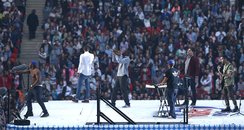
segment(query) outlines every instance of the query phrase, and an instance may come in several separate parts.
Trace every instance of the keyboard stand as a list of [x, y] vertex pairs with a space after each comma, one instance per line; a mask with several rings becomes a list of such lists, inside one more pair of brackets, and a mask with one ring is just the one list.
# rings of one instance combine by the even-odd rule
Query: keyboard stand
[[166, 88], [167, 86], [165, 85], [163, 86], [155, 86], [156, 89], [160, 99], [160, 105], [158, 110], [157, 115], [153, 116], [156, 117], [168, 117], [169, 107], [168, 109], [166, 98]]

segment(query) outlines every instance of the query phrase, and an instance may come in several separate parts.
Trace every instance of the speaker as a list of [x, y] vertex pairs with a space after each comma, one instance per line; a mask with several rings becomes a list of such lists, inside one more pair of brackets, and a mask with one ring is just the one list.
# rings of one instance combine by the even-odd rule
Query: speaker
[[23, 119], [21, 120], [14, 120], [14, 125], [30, 125], [30, 120]]

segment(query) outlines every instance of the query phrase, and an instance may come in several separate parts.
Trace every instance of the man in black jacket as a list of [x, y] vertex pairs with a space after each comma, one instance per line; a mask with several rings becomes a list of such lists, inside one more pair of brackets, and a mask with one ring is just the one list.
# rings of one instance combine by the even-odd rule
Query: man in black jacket
[[37, 10], [33, 9], [31, 14], [28, 15], [27, 20], [27, 24], [29, 28], [29, 38], [30, 40], [35, 38], [35, 33], [37, 29], [37, 28], [39, 25], [38, 16], [36, 15], [36, 11]]

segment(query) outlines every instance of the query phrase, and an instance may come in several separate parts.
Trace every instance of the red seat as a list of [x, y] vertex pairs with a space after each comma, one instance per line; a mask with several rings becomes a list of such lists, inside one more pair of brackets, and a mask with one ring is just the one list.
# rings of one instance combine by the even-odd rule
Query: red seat
[[244, 90], [240, 90], [239, 92], [241, 97], [244, 98]]

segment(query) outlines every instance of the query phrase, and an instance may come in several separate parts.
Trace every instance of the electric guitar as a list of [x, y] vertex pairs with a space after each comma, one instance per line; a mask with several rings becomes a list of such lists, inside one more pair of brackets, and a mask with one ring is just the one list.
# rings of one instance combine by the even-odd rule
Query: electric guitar
[[221, 66], [218, 66], [217, 68], [219, 76], [220, 83], [221, 87], [222, 90], [224, 86], [224, 75], [221, 71]]

